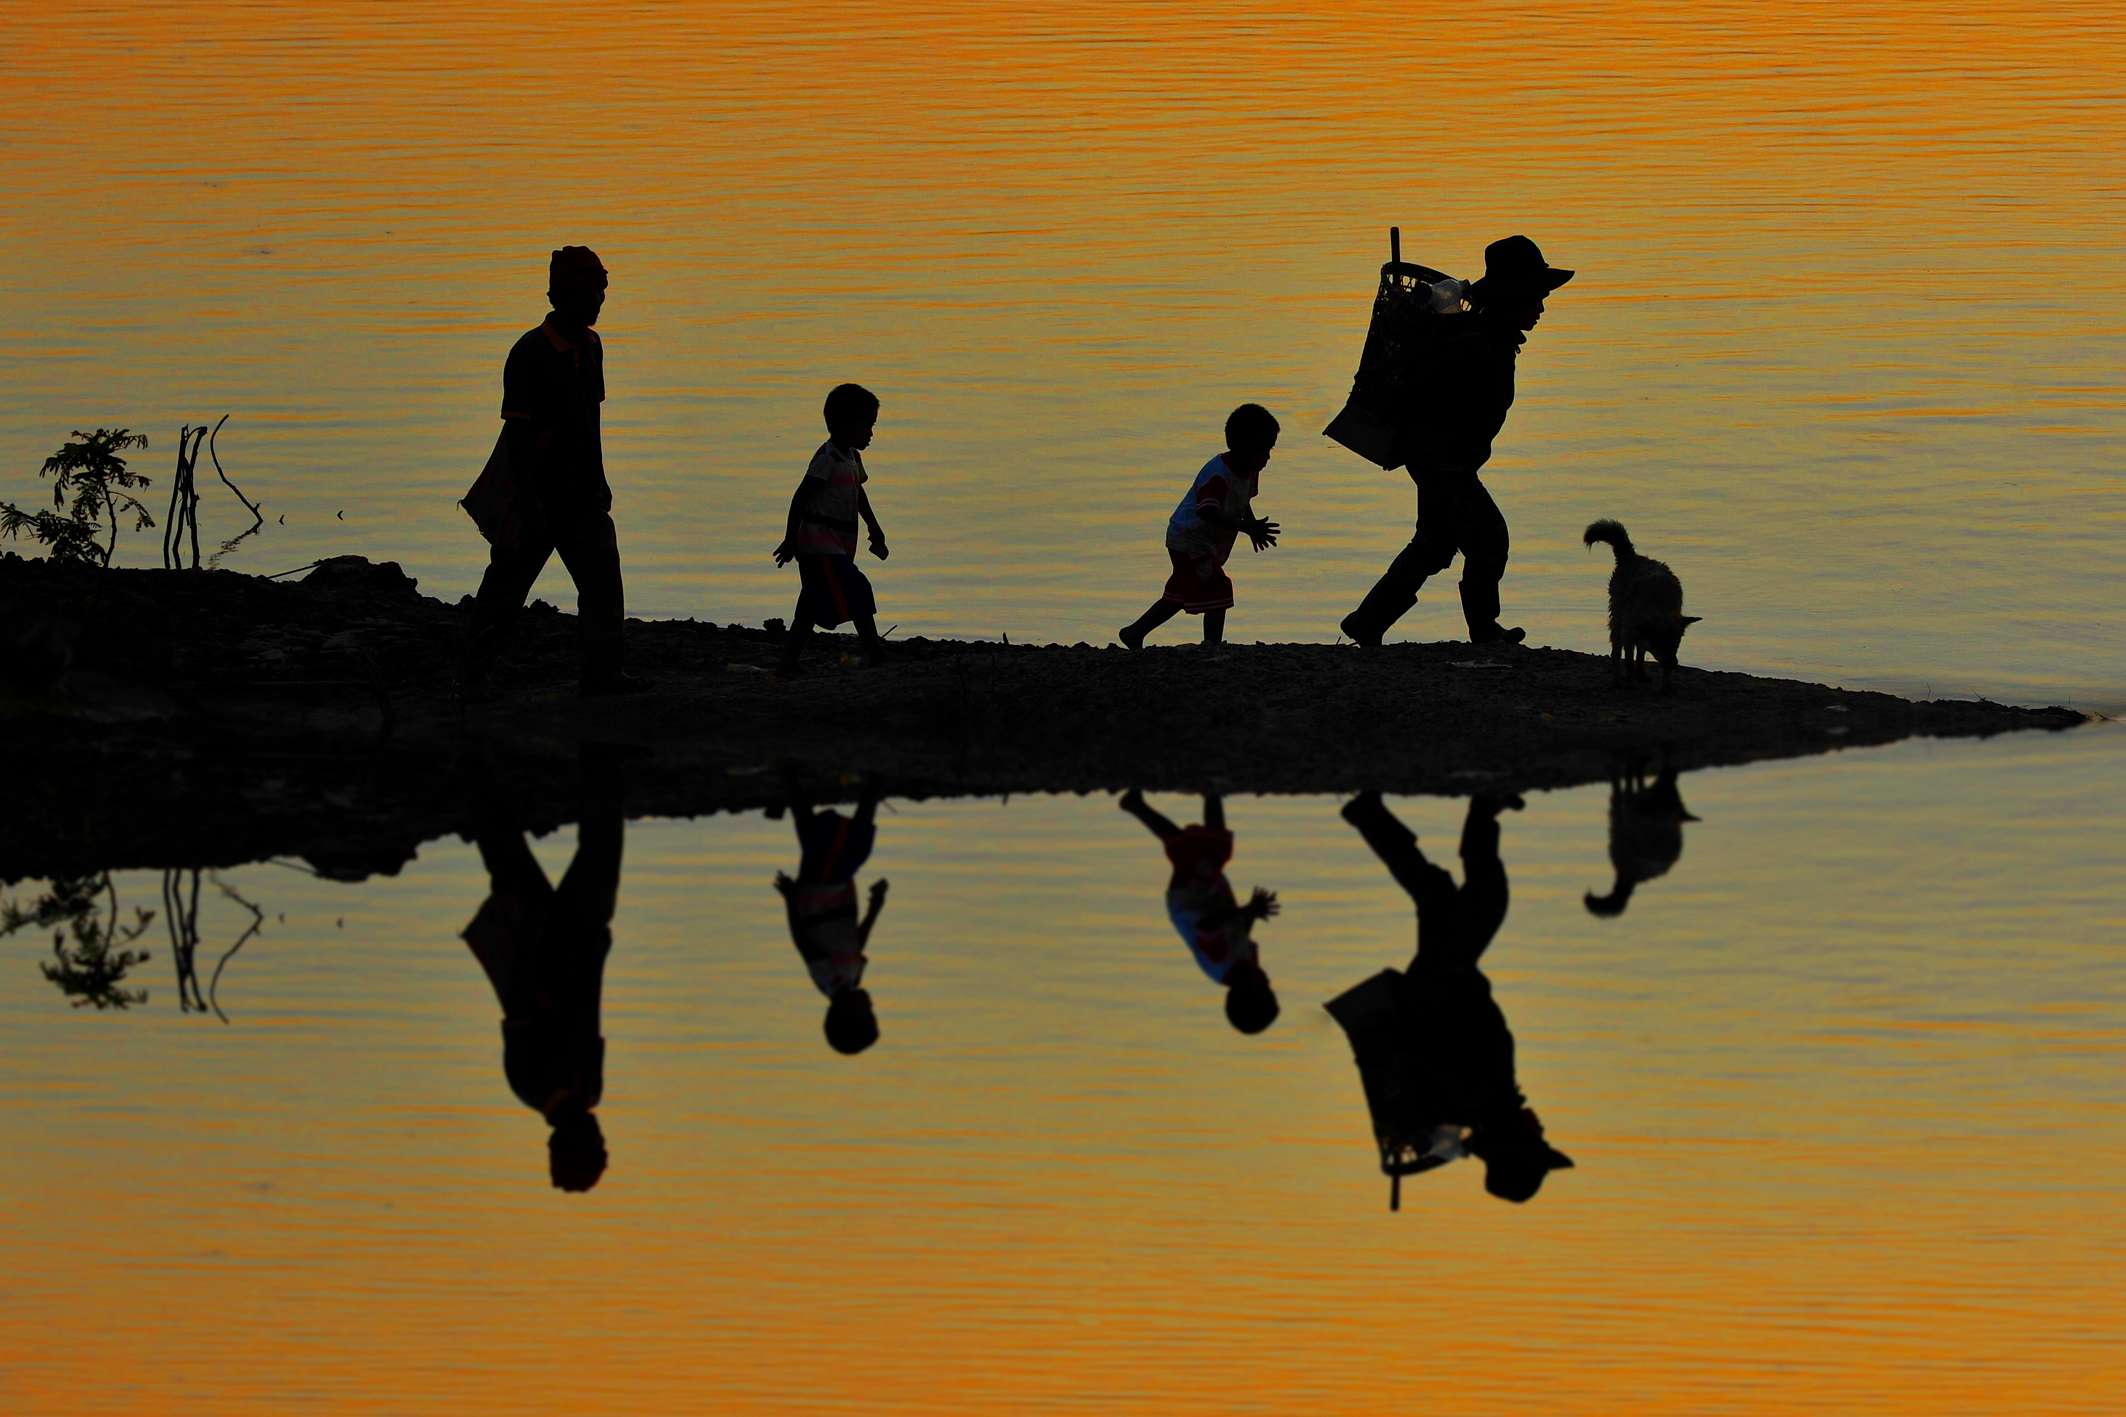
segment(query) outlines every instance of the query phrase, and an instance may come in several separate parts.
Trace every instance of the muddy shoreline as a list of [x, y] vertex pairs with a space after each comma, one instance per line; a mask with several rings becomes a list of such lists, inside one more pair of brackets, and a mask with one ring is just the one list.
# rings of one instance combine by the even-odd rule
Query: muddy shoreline
[[781, 638], [767, 629], [680, 621], [628, 622], [629, 663], [655, 687], [631, 699], [580, 701], [573, 691], [574, 618], [536, 604], [499, 667], [492, 702], [462, 706], [450, 672], [467, 608], [426, 597], [394, 566], [341, 557], [300, 579], [273, 581], [231, 572], [92, 571], [0, 557], [0, 622], [14, 633], [0, 708], [15, 765], [0, 843], [0, 881], [114, 867], [221, 866], [282, 855], [346, 877], [393, 871], [425, 841], [466, 829], [478, 803], [497, 802], [535, 830], [573, 819], [582, 793], [581, 744], [616, 744], [629, 814], [683, 816], [770, 806], [783, 796], [777, 764], [792, 763], [823, 797], [847, 796], [855, 774], [876, 775], [901, 797], [1219, 787], [1232, 793], [1378, 791], [1448, 794], [1569, 787], [1663, 758], [1681, 771], [1884, 744], [1915, 736], [1970, 736], [2075, 726], [2083, 714], [1968, 701], [1928, 701], [1684, 667], [1672, 695], [1612, 686], [1605, 658], [1564, 650], [1411, 643], [1365, 652], [1346, 645], [1237, 645], [1220, 650], [897, 641], [891, 663], [867, 670], [837, 661], [846, 637], [819, 637], [805, 678], [787, 684], [771, 674]]

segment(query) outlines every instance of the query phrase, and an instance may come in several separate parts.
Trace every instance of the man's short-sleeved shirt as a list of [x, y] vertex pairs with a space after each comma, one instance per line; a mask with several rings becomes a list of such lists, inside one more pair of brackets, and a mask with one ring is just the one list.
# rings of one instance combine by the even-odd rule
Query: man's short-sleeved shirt
[[594, 331], [564, 332], [551, 317], [519, 338], [506, 360], [501, 415], [505, 420], [522, 420], [545, 438], [536, 480], [542, 494], [572, 500], [585, 497], [600, 510], [610, 507], [611, 498], [602, 463], [600, 408], [605, 396], [602, 343]]
[[1252, 499], [1259, 487], [1259, 476], [1241, 477], [1229, 468], [1222, 452], [1205, 463], [1170, 517], [1166, 535], [1167, 546], [1186, 551], [1210, 551], [1222, 556], [1230, 551], [1237, 533], [1232, 526], [1216, 527], [1202, 519], [1205, 510], [1221, 511], [1233, 523], [1252, 515]]
[[804, 486], [809, 493], [799, 522], [797, 550], [801, 555], [855, 556], [861, 489], [869, 477], [858, 450], [840, 448], [830, 439], [819, 446], [806, 470]]

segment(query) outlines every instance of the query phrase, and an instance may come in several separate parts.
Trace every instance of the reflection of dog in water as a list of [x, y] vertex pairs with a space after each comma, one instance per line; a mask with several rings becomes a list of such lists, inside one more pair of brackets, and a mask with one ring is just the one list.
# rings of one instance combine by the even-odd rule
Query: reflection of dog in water
[[1665, 563], [1638, 555], [1621, 522], [1603, 518], [1586, 527], [1583, 540], [1590, 547], [1598, 541], [1609, 543], [1615, 552], [1616, 564], [1608, 586], [1610, 640], [1616, 682], [1645, 678], [1644, 659], [1650, 651], [1663, 665], [1662, 691], [1670, 689], [1680, 641], [1688, 627], [1703, 617], [1682, 615], [1683, 592], [1679, 580]]
[[1683, 823], [1699, 821], [1681, 803], [1674, 769], [1665, 764], [1649, 785], [1642, 768], [1629, 768], [1613, 779], [1609, 811], [1609, 852], [1616, 878], [1608, 895], [1586, 894], [1583, 901], [1590, 914], [1610, 919], [1623, 913], [1637, 884], [1665, 875], [1681, 856]]

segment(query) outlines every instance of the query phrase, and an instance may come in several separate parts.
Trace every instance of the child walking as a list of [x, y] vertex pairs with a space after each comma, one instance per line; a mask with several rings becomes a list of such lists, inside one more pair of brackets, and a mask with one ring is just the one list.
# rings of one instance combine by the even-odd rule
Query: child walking
[[1281, 427], [1264, 407], [1250, 402], [1235, 409], [1225, 423], [1227, 450], [1206, 462], [1168, 521], [1166, 543], [1173, 569], [1162, 594], [1136, 621], [1118, 631], [1118, 639], [1130, 650], [1140, 649], [1148, 633], [1183, 611], [1203, 615], [1203, 643], [1207, 646], [1221, 644], [1227, 609], [1234, 604], [1233, 583], [1224, 569], [1238, 534], [1245, 532], [1258, 552], [1276, 545], [1280, 529], [1277, 523], [1253, 516], [1252, 501]]
[[868, 526], [870, 552], [883, 561], [889, 555], [886, 540], [863, 486], [869, 479], [860, 454], [871, 442], [880, 406], [877, 397], [859, 385], [847, 383], [834, 387], [825, 400], [824, 415], [829, 437], [816, 451], [791, 500], [784, 539], [773, 552], [776, 566], [798, 561], [802, 585], [785, 643], [781, 672], [785, 678], [798, 674], [803, 646], [814, 625], [830, 630], [846, 622], [855, 623], [865, 664], [876, 664], [882, 655], [875, 624], [875, 601], [871, 584], [855, 562], [858, 517]]

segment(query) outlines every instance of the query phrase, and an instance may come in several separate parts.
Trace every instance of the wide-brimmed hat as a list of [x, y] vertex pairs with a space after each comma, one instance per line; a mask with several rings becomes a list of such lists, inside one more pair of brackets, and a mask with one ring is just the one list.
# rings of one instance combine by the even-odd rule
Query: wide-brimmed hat
[[1485, 249], [1485, 273], [1479, 284], [1490, 292], [1530, 292], [1544, 295], [1571, 280], [1576, 271], [1549, 266], [1537, 244], [1524, 235], [1514, 235], [1491, 243]]

